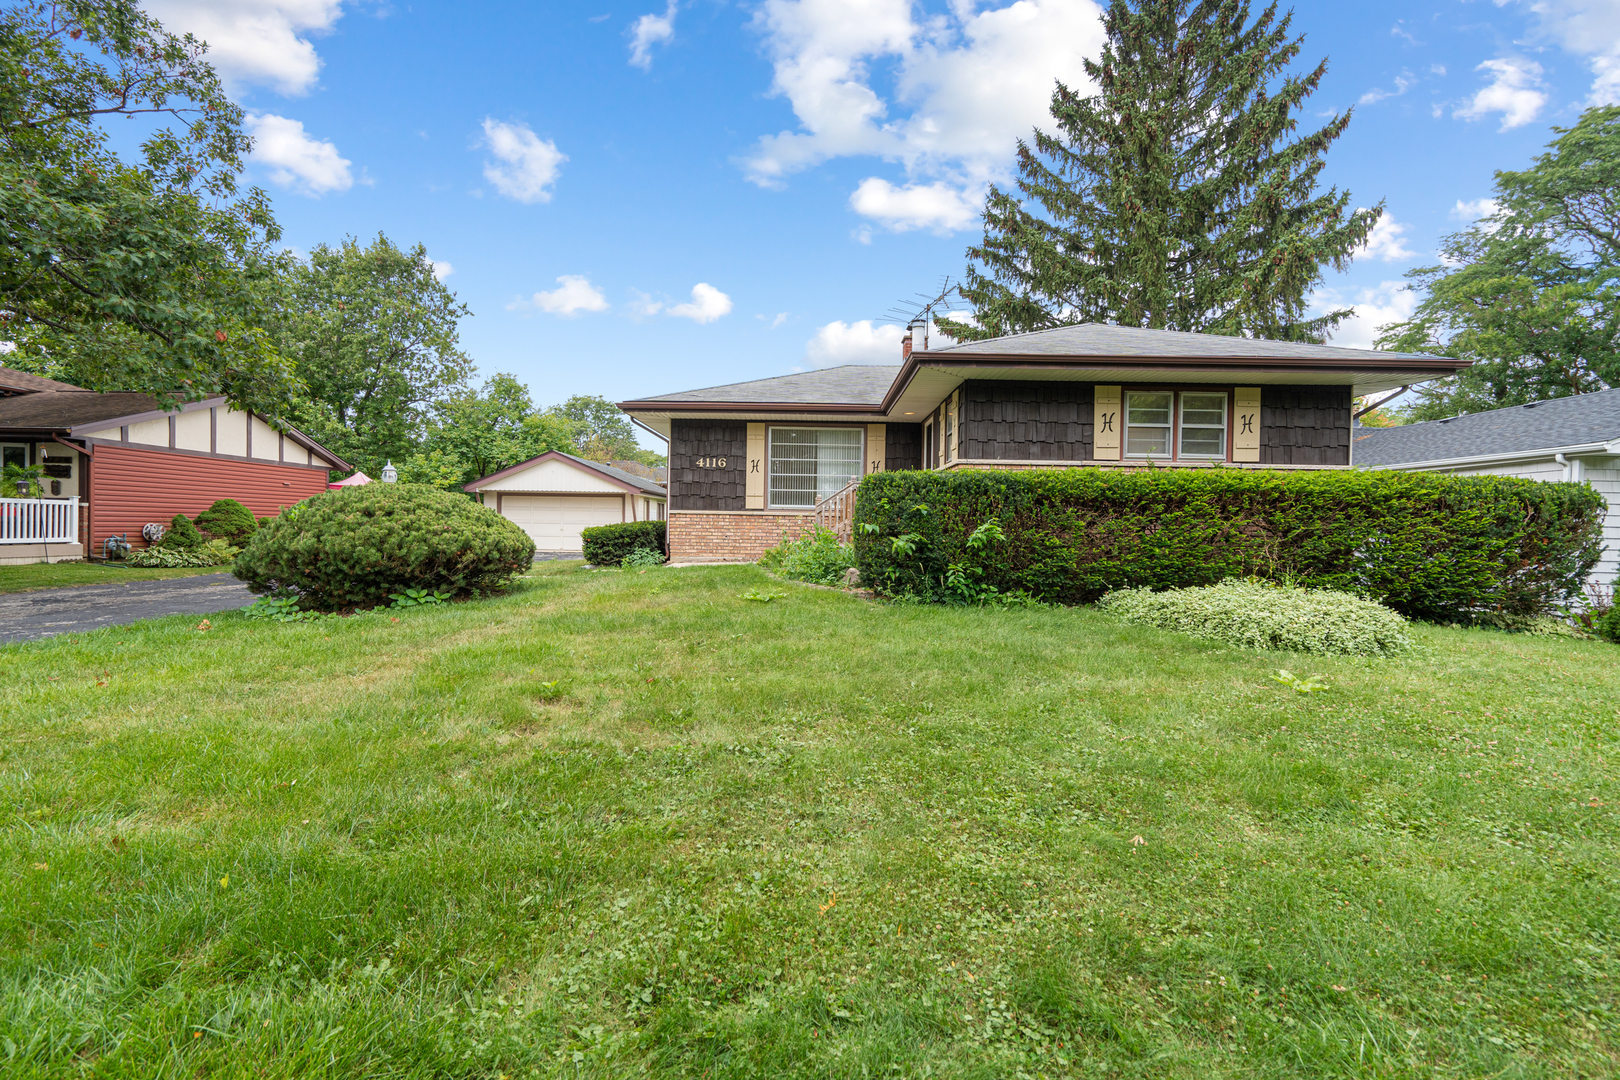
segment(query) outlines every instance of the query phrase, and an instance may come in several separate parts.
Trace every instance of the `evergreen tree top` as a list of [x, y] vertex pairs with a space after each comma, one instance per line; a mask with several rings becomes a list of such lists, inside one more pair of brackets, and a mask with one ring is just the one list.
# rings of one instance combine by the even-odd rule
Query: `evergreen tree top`
[[1327, 150], [1351, 121], [1350, 110], [1297, 138], [1298, 114], [1326, 73], [1326, 59], [1305, 73], [1290, 73], [1304, 39], [1291, 33], [1292, 17], [1271, 5], [1252, 20], [1248, 0], [1112, 0], [1103, 17], [1107, 42], [1100, 58], [1085, 65], [1097, 92], [1088, 97], [1059, 82], [1050, 103], [1057, 130], [1018, 143], [1017, 195], [991, 187], [984, 212], [985, 240], [972, 248], [962, 291], [974, 308], [973, 322], [942, 320], [941, 328], [961, 341], [1082, 322], [1320, 342], [1349, 311], [1307, 319], [1308, 298], [1328, 265], [1343, 270], [1377, 222], [1383, 208], [1350, 209], [1350, 193], [1318, 188]]

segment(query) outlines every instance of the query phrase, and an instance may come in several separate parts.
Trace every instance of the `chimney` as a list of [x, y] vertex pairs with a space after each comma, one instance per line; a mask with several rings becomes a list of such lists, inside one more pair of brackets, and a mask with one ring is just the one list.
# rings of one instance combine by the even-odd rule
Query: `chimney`
[[909, 358], [912, 352], [913, 338], [912, 333], [908, 331], [904, 336], [901, 343], [902, 349], [902, 358], [903, 362]]

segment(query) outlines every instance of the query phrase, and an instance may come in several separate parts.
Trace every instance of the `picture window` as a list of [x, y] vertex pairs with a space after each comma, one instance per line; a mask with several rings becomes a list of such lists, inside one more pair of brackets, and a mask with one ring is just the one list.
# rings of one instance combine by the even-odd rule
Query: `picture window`
[[1124, 394], [1125, 434], [1125, 458], [1168, 460], [1223, 460], [1227, 457], [1228, 394], [1224, 392], [1196, 391], [1132, 391]]

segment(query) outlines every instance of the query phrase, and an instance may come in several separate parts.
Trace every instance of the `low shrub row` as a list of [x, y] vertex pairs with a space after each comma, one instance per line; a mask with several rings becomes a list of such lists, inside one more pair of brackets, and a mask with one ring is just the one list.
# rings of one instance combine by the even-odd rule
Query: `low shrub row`
[[620, 566], [624, 560], [635, 552], [644, 550], [660, 553], [665, 549], [666, 523], [661, 521], [638, 521], [613, 524], [582, 529], [582, 548], [585, 561], [592, 565], [606, 567]]
[[531, 567], [535, 543], [518, 525], [463, 496], [416, 484], [373, 484], [321, 493], [303, 501], [261, 527], [236, 561], [234, 571], [256, 593], [298, 597], [301, 609], [331, 611], [377, 606], [407, 588], [456, 596], [482, 595], [502, 586]]
[[1404, 618], [1379, 603], [1338, 591], [1280, 586], [1250, 579], [1229, 581], [1213, 586], [1154, 591], [1143, 587], [1107, 593], [1097, 607], [1126, 620], [1241, 647], [1331, 655], [1391, 656], [1407, 650], [1413, 645], [1406, 633]]
[[1012, 471], [885, 472], [866, 476], [857, 492], [854, 553], [862, 583], [892, 595], [938, 600], [952, 596], [952, 583], [970, 579], [982, 589], [1064, 603], [1091, 602], [1114, 590], [1183, 588], [1247, 577], [1352, 592], [1414, 617], [1445, 620], [1485, 612], [1535, 616], [1574, 601], [1601, 551], [1604, 499], [1587, 486], [1495, 477], [1462, 477], [1402, 472], [1134, 469], [1077, 468]]

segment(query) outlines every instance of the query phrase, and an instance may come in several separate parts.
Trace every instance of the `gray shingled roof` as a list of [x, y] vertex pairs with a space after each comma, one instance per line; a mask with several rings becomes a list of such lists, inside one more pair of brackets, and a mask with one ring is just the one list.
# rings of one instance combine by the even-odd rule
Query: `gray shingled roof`
[[1395, 465], [1479, 456], [1528, 453], [1620, 439], [1620, 389], [1541, 401], [1537, 403], [1384, 429], [1358, 427], [1354, 433], [1353, 461], [1357, 466]]
[[132, 392], [101, 393], [85, 390], [26, 393], [12, 397], [0, 398], [0, 428], [63, 429], [157, 410], [161, 407], [154, 399], [144, 394]]
[[15, 369], [0, 367], [0, 391], [9, 391], [19, 393], [29, 393], [49, 391], [76, 391], [85, 389], [80, 387]]
[[936, 356], [947, 358], [955, 351], [987, 355], [1250, 358], [1288, 360], [1437, 360], [1431, 356], [1196, 333], [1155, 330], [1096, 323], [1085, 323], [932, 349], [919, 356], [924, 362]]
[[611, 476], [651, 494], [662, 496], [666, 495], [666, 489], [656, 482], [607, 464], [578, 457], [558, 450], [558, 454], [575, 462]]
[[711, 402], [823, 404], [880, 404], [900, 370], [900, 365], [845, 365], [789, 375], [668, 394], [639, 400], [643, 402]]

